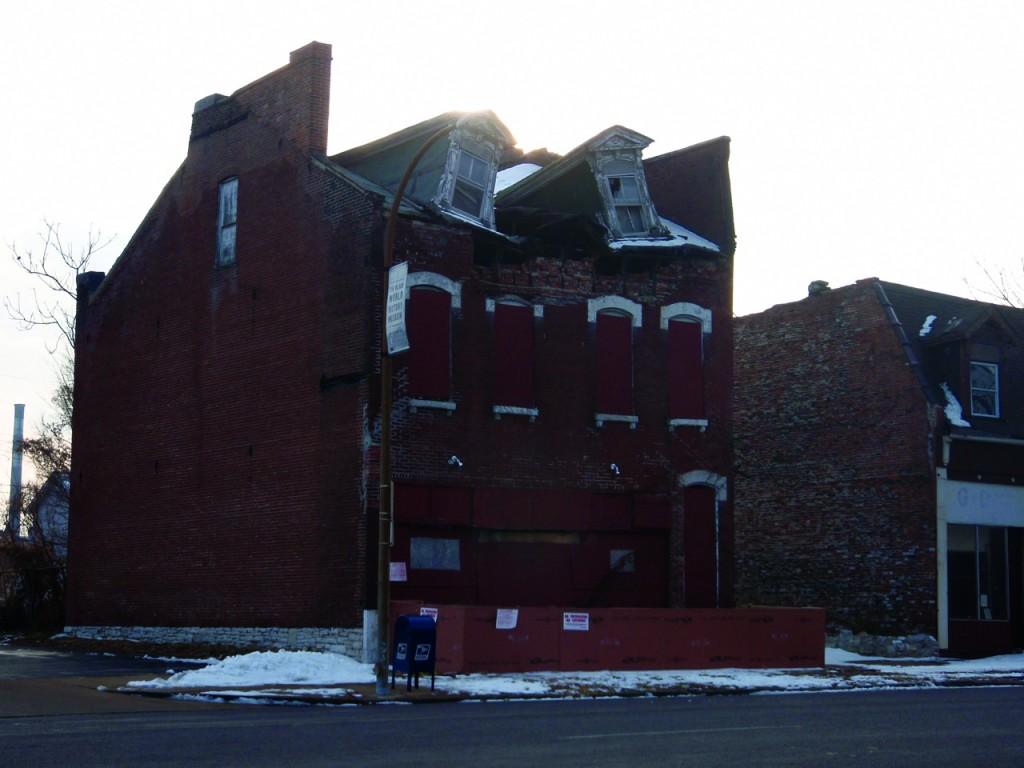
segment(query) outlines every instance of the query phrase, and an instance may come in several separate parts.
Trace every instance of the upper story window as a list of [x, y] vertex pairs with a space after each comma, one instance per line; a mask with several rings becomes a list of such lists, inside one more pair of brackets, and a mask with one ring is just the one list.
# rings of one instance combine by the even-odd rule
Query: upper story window
[[588, 321], [595, 323], [595, 376], [596, 424], [601, 427], [605, 421], [626, 421], [634, 428], [639, 419], [634, 415], [633, 396], [633, 354], [632, 333], [634, 327], [642, 327], [641, 305], [619, 296], [606, 296], [588, 301]]
[[479, 156], [464, 147], [460, 150], [455, 183], [452, 198], [452, 206], [479, 219], [483, 212], [484, 199], [487, 193], [488, 181], [493, 185], [492, 177], [494, 170], [492, 165]]
[[704, 389], [704, 339], [711, 334], [711, 310], [690, 303], [680, 302], [661, 308], [661, 329], [668, 331], [669, 413], [669, 427], [684, 426], [695, 426], [705, 429], [708, 423], [706, 411]]
[[641, 155], [643, 149], [651, 143], [652, 139], [622, 126], [614, 126], [600, 134], [587, 144], [590, 151], [588, 158], [605, 210], [603, 217], [613, 239], [647, 236], [653, 234], [664, 235], [665, 231], [657, 214], [647, 188]]
[[542, 317], [543, 307], [532, 305], [515, 297], [504, 297], [499, 299], [488, 299], [486, 305], [487, 311], [493, 313], [494, 349], [493, 412], [498, 419], [503, 414], [527, 415], [532, 419], [538, 415], [534, 392], [534, 318]]
[[649, 228], [645, 223], [645, 218], [636, 175], [631, 163], [616, 161], [606, 168], [606, 178], [613, 206], [614, 216], [621, 234], [645, 234]]
[[238, 178], [231, 178], [223, 181], [219, 187], [219, 200], [216, 265], [221, 266], [233, 264], [236, 258], [236, 234]]
[[407, 280], [408, 294], [407, 324], [410, 347], [408, 354], [408, 393], [414, 407], [434, 407], [453, 411], [456, 405], [451, 400], [451, 349], [452, 309], [460, 307], [460, 285], [441, 275], [428, 272], [410, 273]]
[[971, 412], [973, 416], [1000, 417], [999, 398], [999, 369], [997, 364], [971, 361], [970, 366]]
[[489, 228], [493, 228], [494, 208], [493, 202], [495, 181], [498, 164], [506, 146], [514, 145], [514, 140], [503, 125], [490, 113], [476, 113], [460, 118], [450, 133], [448, 154], [434, 201], [440, 208], [469, 217]]

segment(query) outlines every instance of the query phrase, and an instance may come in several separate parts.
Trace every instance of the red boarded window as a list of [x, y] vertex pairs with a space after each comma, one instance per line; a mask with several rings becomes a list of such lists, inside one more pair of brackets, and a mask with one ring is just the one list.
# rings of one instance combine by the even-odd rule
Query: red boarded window
[[599, 311], [596, 318], [597, 351], [597, 409], [598, 413], [619, 414], [633, 414], [632, 391], [632, 318], [628, 313], [612, 310]]
[[532, 306], [507, 303], [496, 303], [494, 310], [494, 343], [495, 361], [494, 404], [530, 408], [534, 407], [533, 374], [533, 310]]
[[444, 401], [450, 399], [450, 335], [451, 297], [449, 293], [429, 286], [416, 286], [411, 289], [407, 315], [407, 327], [410, 345], [408, 356], [409, 393], [412, 398]]
[[669, 399], [670, 419], [705, 419], [704, 389], [702, 355], [702, 327], [699, 321], [681, 317], [671, 319], [668, 324], [669, 340]]

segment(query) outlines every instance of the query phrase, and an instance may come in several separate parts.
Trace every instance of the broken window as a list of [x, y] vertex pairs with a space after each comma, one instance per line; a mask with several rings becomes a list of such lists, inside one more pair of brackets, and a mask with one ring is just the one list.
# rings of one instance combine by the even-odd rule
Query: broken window
[[997, 364], [972, 361], [970, 365], [971, 411], [973, 416], [999, 417], [1000, 413], [999, 404], [999, 373]]
[[608, 182], [619, 227], [622, 234], [638, 234], [646, 231], [636, 176], [631, 173], [627, 174], [608, 176]]
[[236, 256], [236, 231], [238, 178], [231, 178], [223, 181], [219, 187], [219, 204], [216, 265], [223, 266], [234, 264]]

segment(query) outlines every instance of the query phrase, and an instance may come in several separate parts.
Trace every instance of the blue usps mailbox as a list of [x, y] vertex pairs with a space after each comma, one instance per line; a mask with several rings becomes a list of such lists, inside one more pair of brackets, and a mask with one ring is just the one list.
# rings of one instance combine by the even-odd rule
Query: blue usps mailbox
[[407, 676], [407, 690], [411, 689], [414, 675], [417, 689], [419, 686], [419, 677], [421, 673], [429, 672], [431, 676], [431, 689], [434, 691], [436, 647], [436, 625], [434, 619], [428, 616], [402, 615], [396, 621], [391, 652], [392, 670], [391, 687], [394, 688], [396, 672], [404, 672]]

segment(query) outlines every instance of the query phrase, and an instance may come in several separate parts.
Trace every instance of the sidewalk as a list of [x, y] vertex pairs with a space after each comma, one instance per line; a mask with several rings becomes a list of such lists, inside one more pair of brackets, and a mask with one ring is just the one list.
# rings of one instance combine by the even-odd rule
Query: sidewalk
[[[396, 687], [385, 697], [377, 697], [371, 667], [340, 655], [305, 652], [259, 652], [230, 657], [192, 670], [170, 672], [167, 677], [144, 680], [109, 680], [104, 689], [118, 693], [223, 703], [334, 705], [345, 706], [475, 701], [796, 693], [800, 692], [943, 687], [1024, 685], [1024, 653], [976, 660], [871, 658], [828, 648], [824, 668], [784, 670], [740, 669], [582, 672], [539, 672], [510, 675], [477, 674], [436, 677], [436, 690], [430, 691], [430, 677], [422, 678], [419, 689], [405, 691], [405, 680], [396, 678]], [[185, 660], [171, 660], [172, 667], [189, 663]]]

